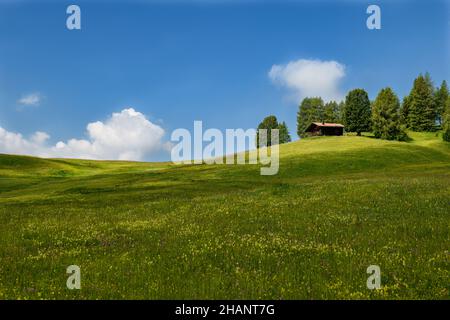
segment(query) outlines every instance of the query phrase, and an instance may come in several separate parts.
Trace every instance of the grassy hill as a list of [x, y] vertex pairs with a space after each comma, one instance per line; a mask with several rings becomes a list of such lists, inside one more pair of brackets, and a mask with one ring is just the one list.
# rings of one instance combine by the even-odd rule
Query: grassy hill
[[[444, 143], [433, 134], [412, 134], [413, 141], [408, 143], [384, 141], [357, 136], [311, 138], [280, 146], [280, 172], [274, 176], [259, 176], [259, 165], [174, 165], [170, 163], [145, 163], [46, 159], [0, 154], [0, 298], [81, 298], [130, 298], [167, 299], [182, 298], [304, 299], [347, 298], [394, 299], [448, 298], [450, 271], [450, 144]], [[80, 265], [82, 274], [82, 290], [66, 290], [66, 267], [73, 264]], [[368, 290], [366, 269], [369, 265], [379, 265], [382, 273], [382, 290]]]

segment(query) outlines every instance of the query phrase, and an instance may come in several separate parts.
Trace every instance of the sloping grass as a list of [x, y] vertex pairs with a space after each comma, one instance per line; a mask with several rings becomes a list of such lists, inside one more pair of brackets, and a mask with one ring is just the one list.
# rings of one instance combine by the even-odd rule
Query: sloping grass
[[[259, 165], [176, 165], [168, 163], [103, 162], [80, 160], [40, 159], [28, 157], [0, 155], [0, 299], [98, 299], [135, 298], [142, 299], [209, 298], [230, 299], [396, 299], [449, 299], [450, 255], [450, 147], [433, 134], [411, 133], [412, 141], [408, 143], [386, 141], [354, 136], [313, 138], [282, 145], [279, 175], [260, 176]], [[73, 264], [80, 265], [82, 274], [82, 289], [73, 291], [66, 289], [66, 267]], [[368, 290], [366, 268], [373, 264], [381, 266], [382, 290]]]

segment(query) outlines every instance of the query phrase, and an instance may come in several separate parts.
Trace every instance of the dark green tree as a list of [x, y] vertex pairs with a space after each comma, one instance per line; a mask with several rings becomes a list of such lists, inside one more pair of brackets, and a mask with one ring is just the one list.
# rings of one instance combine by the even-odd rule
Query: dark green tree
[[409, 127], [409, 121], [408, 123], [410, 104], [411, 104], [411, 100], [410, 96], [405, 96], [402, 102], [400, 114], [400, 118], [401, 122], [405, 127]]
[[434, 94], [434, 87], [428, 74], [424, 75], [426, 76], [420, 75], [414, 80], [414, 84], [410, 96], [410, 102], [408, 116], [408, 120], [409, 128], [415, 131], [436, 131], [436, 112]]
[[[264, 146], [270, 146], [272, 145], [271, 140], [271, 130], [274, 129], [278, 129], [279, 125], [277, 119], [274, 115], [271, 115], [267, 117], [263, 119], [263, 120], [258, 126], [256, 138], [256, 141], [257, 147]], [[267, 140], [265, 144], [263, 141], [260, 141], [260, 130], [262, 129], [266, 129], [267, 131]]]
[[443, 129], [443, 137], [444, 141], [450, 142], [450, 96], [447, 100], [444, 114]]
[[324, 109], [323, 115], [322, 122], [336, 123], [340, 122], [340, 104], [334, 101], [330, 101], [325, 104]]
[[398, 98], [391, 88], [388, 87], [381, 90], [372, 105], [372, 127], [375, 137], [378, 138], [390, 140], [406, 140], [406, 134], [402, 128], [400, 118], [400, 103]]
[[339, 104], [339, 115], [338, 122], [340, 123], [344, 123], [343, 117], [344, 118], [343, 112], [344, 114], [345, 105], [345, 101], [341, 101]]
[[362, 89], [354, 89], [347, 94], [345, 101], [345, 106], [343, 115], [344, 123], [346, 127], [346, 131], [351, 132], [356, 132], [359, 137], [363, 131], [370, 131], [371, 127], [371, 105], [366, 91]]
[[297, 115], [297, 133], [299, 137], [305, 137], [305, 131], [309, 125], [313, 122], [318, 122], [322, 121], [323, 116], [324, 112], [324, 105], [323, 100], [319, 97], [312, 98], [305, 98], [301, 103]]
[[[279, 129], [279, 144], [286, 143], [292, 141], [287, 127], [286, 122], [278, 123], [277, 118], [272, 115], [265, 118], [258, 126], [256, 141], [258, 147], [263, 146], [271, 146], [272, 142], [271, 138], [273, 129]], [[260, 129], [267, 129], [267, 144], [261, 138], [260, 142]]]
[[450, 95], [448, 87], [447, 82], [444, 80], [441, 85], [436, 91], [435, 95], [436, 113], [436, 120], [439, 126], [442, 126], [443, 122], [446, 105], [448, 99]]
[[283, 120], [282, 124], [281, 122], [278, 127], [279, 131], [279, 143], [281, 144], [291, 142], [291, 138], [289, 133], [288, 128], [285, 122]]

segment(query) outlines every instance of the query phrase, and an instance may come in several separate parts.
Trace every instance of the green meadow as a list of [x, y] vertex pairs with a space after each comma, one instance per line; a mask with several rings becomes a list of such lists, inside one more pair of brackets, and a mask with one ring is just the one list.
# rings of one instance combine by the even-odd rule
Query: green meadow
[[[0, 155], [0, 299], [448, 299], [450, 285], [450, 145], [433, 133], [410, 133], [411, 142], [382, 141], [366, 136], [321, 137], [305, 139], [280, 146], [280, 169], [276, 176], [260, 176], [260, 165], [177, 165], [170, 163], [147, 163], [44, 159], [21, 156]], [[66, 289], [66, 267], [77, 264], [81, 269], [81, 290]], [[381, 269], [381, 289], [369, 290], [366, 285], [369, 265], [378, 265]]]

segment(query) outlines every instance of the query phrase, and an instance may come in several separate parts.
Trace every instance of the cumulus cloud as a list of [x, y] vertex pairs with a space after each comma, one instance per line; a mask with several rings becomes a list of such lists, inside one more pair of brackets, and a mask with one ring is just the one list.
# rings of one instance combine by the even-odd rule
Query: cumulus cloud
[[122, 110], [120, 113], [113, 113], [111, 117], [104, 122], [99, 121], [87, 124], [87, 131], [88, 139], [71, 139], [65, 142], [61, 141], [52, 146], [48, 145], [49, 135], [43, 132], [37, 132], [27, 139], [19, 133], [10, 132], [0, 127], [0, 152], [2, 153], [31, 155], [43, 157], [51, 157], [74, 158], [105, 160], [144, 160], [144, 158], [159, 150], [165, 150], [165, 145], [162, 141], [165, 132], [163, 128], [151, 122], [141, 113], [136, 111], [132, 108]]
[[24, 106], [38, 106], [40, 103], [42, 99], [42, 97], [40, 93], [32, 93], [22, 96], [18, 101], [18, 103]]
[[297, 101], [306, 97], [313, 97], [320, 96], [326, 101], [334, 100], [338, 101], [342, 99], [344, 95], [340, 92], [339, 88], [341, 80], [345, 77], [345, 66], [335, 61], [328, 61], [301, 59], [296, 61], [292, 61], [284, 65], [273, 65], [269, 73], [269, 77], [274, 83], [287, 88], [292, 91]]
[[43, 152], [43, 147], [50, 136], [43, 132], [36, 132], [28, 139], [25, 138], [19, 133], [10, 132], [0, 127], [0, 153], [20, 154], [39, 155]]

